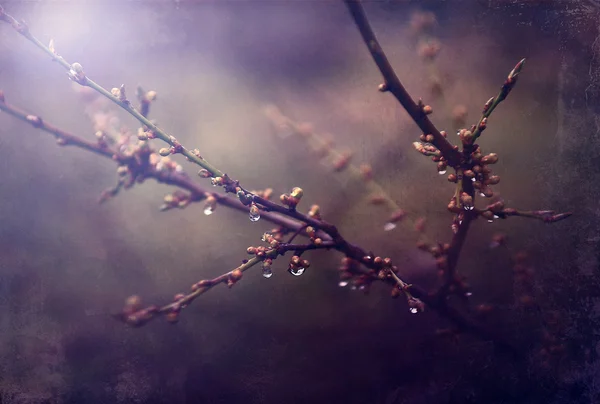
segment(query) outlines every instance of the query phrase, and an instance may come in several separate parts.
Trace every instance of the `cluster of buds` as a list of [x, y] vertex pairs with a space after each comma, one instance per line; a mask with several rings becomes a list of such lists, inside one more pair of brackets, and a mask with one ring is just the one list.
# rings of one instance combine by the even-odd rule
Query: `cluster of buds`
[[287, 206], [292, 210], [296, 209], [296, 207], [299, 203], [303, 195], [303, 191], [302, 188], [296, 187], [294, 188], [293, 188], [290, 194], [283, 194], [280, 196], [280, 200], [283, 204]]
[[281, 238], [268, 232], [265, 232], [262, 237], [262, 241], [268, 244], [268, 246], [256, 246], [258, 247], [251, 246], [247, 248], [247, 253], [255, 256], [259, 258], [264, 259], [271, 251], [275, 250], [279, 247], [281, 242]]
[[[237, 183], [230, 178], [227, 174], [222, 175], [224, 176], [215, 177], [211, 177], [211, 185], [217, 187], [224, 187], [227, 191], [231, 189], [232, 193], [233, 191], [237, 192], [238, 188]], [[201, 172], [203, 172], [202, 169]]]
[[490, 165], [496, 164], [498, 161], [498, 156], [494, 152], [483, 156], [477, 146], [472, 155], [473, 165], [472, 169], [463, 171], [463, 175], [468, 178], [473, 182], [473, 187], [479, 191], [480, 196], [489, 198], [495, 195], [489, 185], [497, 185], [500, 181], [500, 177], [496, 175], [492, 175], [492, 171]]
[[164, 200], [163, 198], [163, 203], [160, 207], [160, 211], [166, 211], [174, 208], [178, 208], [182, 209], [189, 205], [191, 201], [191, 196], [188, 194], [180, 190], [177, 190], [172, 193], [165, 195]]
[[[442, 175], [446, 173], [447, 168], [448, 164], [446, 158], [442, 156], [439, 150], [432, 144], [434, 141], [434, 136], [431, 134], [421, 134], [419, 138], [421, 142], [427, 143], [423, 144], [418, 142], [414, 142], [413, 145], [418, 152], [427, 156], [431, 156], [433, 161], [437, 163], [437, 169], [439, 174]], [[440, 133], [444, 138], [447, 137], [447, 133], [444, 131], [440, 131]]]
[[299, 255], [294, 255], [290, 260], [288, 268], [288, 272], [294, 276], [298, 276], [302, 275], [305, 271], [310, 265], [310, 264], [306, 259], [302, 259]]
[[170, 173], [175, 172], [179, 173], [183, 172], [183, 167], [179, 164], [173, 160], [167, 157], [162, 157], [156, 153], [151, 153], [149, 157], [149, 164], [154, 167], [156, 171]]
[[494, 219], [498, 219], [503, 212], [504, 208], [504, 203], [501, 201], [497, 201], [487, 206], [485, 210], [480, 212], [480, 215], [491, 223]]
[[434, 146], [430, 144], [424, 144], [420, 142], [413, 142], [413, 147], [420, 153], [426, 156], [441, 157], [441, 152]]
[[322, 239], [316, 236], [316, 231], [312, 226], [308, 226], [307, 228], [306, 226], [305, 232], [309, 238], [312, 243], [316, 245], [321, 245], [323, 241]]
[[150, 306], [146, 308], [141, 308], [141, 297], [134, 295], [127, 298], [121, 313], [117, 316], [122, 320], [132, 327], [138, 327], [142, 326], [152, 319], [152, 318], [159, 310], [157, 306]]
[[284, 236], [292, 232], [289, 228], [281, 226], [274, 228], [263, 234], [262, 239], [264, 241], [270, 240], [272, 239], [281, 242], [283, 242]]
[[142, 141], [146, 141], [152, 139], [156, 137], [154, 133], [153, 132], [142, 127], [141, 127], [139, 128], [138, 129], [137, 136], [138, 140]]

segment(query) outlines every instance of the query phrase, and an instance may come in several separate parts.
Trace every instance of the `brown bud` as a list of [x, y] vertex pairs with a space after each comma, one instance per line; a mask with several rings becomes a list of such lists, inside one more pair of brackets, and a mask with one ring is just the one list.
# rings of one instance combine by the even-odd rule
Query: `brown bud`
[[179, 320], [179, 313], [176, 311], [172, 311], [166, 314], [166, 319], [169, 323], [173, 324], [178, 322]]
[[499, 183], [500, 181], [500, 177], [495, 175], [487, 178], [484, 183], [487, 185], [494, 185]]
[[394, 223], [398, 222], [404, 218], [406, 214], [405, 210], [399, 209], [392, 213], [389, 220], [390, 223]]
[[231, 272], [230, 276], [232, 280], [237, 281], [241, 279], [243, 275], [243, 273], [238, 267]]
[[482, 164], [494, 164], [498, 162], [498, 155], [495, 153], [490, 153], [482, 158], [481, 161]]

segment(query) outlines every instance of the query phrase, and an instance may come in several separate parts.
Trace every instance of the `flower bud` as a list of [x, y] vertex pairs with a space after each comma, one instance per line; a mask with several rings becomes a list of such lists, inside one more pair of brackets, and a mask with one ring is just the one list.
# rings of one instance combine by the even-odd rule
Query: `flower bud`
[[482, 156], [481, 163], [484, 164], [494, 164], [498, 162], [498, 155], [495, 153], [491, 153], [487, 155], [483, 157]]

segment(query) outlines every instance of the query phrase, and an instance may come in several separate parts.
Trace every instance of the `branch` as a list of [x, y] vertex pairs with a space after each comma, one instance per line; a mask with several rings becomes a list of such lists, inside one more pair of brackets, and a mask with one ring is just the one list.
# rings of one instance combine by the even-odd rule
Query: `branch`
[[364, 9], [360, 1], [356, 0], [344, 0], [345, 3], [372, 57], [384, 78], [384, 82], [380, 87], [380, 91], [385, 92], [390, 91], [425, 135], [431, 135], [433, 138], [431, 142], [441, 153], [451, 167], [457, 167], [461, 161], [461, 155], [448, 140], [444, 137], [427, 116], [430, 110], [419, 104], [414, 101], [401, 83], [377, 39], [366, 16]]

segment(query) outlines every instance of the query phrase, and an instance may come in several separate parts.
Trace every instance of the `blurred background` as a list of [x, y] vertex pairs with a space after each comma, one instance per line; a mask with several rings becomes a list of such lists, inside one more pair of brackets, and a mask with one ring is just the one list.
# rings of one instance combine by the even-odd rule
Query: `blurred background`
[[[368, 295], [338, 286], [339, 253], [310, 253], [311, 268], [299, 278], [288, 275], [284, 258], [274, 262], [274, 277], [265, 280], [255, 269], [232, 289], [219, 286], [187, 308], [175, 327], [160, 319], [140, 329], [130, 329], [111, 318], [128, 295], [139, 294], [145, 303], [164, 303], [200, 279], [213, 277], [236, 267], [271, 225], [222, 208], [207, 218], [200, 203], [161, 214], [158, 209], [170, 187], [148, 181], [99, 206], [99, 193], [116, 183], [116, 164], [83, 150], [58, 146], [52, 137], [0, 112], [0, 403], [232, 403], [591, 403], [599, 401], [598, 280], [600, 229], [600, 42], [599, 7], [596, 1], [486, 1], [390, 1], [366, 2], [365, 9], [387, 55], [409, 92], [433, 106], [436, 126], [454, 134], [456, 105], [467, 107], [467, 126], [478, 121], [483, 103], [496, 94], [511, 68], [524, 56], [528, 61], [515, 89], [493, 115], [480, 142], [485, 152], [498, 152], [501, 161], [493, 168], [503, 181], [495, 188], [510, 207], [576, 212], [569, 220], [550, 225], [520, 218], [473, 225], [458, 267], [473, 289], [472, 305], [489, 304], [495, 309], [482, 321], [488, 329], [528, 353], [521, 361], [497, 352], [492, 344], [467, 335], [447, 338], [436, 334], [450, 325], [431, 311], [411, 316], [404, 299], [390, 300], [388, 288], [375, 284]], [[451, 240], [451, 216], [445, 209], [454, 188], [411, 145], [420, 133], [391, 95], [377, 92], [381, 78], [343, 4], [338, 1], [3, 1], [4, 10], [25, 22], [44, 44], [53, 39], [59, 55], [82, 64], [88, 76], [108, 89], [125, 84], [132, 96], [137, 85], [159, 93], [149, 115], [163, 128], [251, 189], [274, 188], [276, 196], [300, 185], [305, 191], [302, 208], [318, 202], [326, 219], [337, 224], [348, 240], [395, 260], [410, 282], [434, 287], [437, 272], [429, 256], [414, 248], [419, 236], [408, 224], [387, 232], [382, 230], [390, 212], [372, 205], [362, 183], [318, 160], [303, 140], [274, 129], [264, 112], [267, 105], [331, 138], [339, 149], [354, 151], [353, 163], [371, 163], [378, 183], [411, 218], [426, 217], [426, 235], [443, 242]], [[84, 138], [95, 139], [88, 105], [60, 67], [4, 23], [0, 27], [0, 85], [6, 101]], [[516, 253], [527, 252], [534, 303], [524, 304], [513, 267]], [[440, 55], [430, 64], [417, 55], [425, 39], [441, 43]], [[437, 21], [425, 37], [414, 28], [423, 12], [433, 12]], [[119, 124], [136, 130], [134, 119], [117, 111]], [[506, 234], [506, 247], [489, 248], [496, 233]], [[443, 96], [430, 93], [433, 85], [443, 90]], [[179, 161], [192, 174], [197, 169]]]

